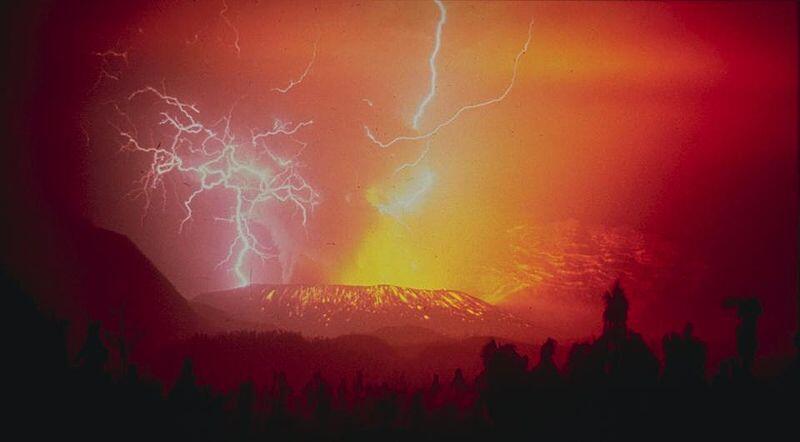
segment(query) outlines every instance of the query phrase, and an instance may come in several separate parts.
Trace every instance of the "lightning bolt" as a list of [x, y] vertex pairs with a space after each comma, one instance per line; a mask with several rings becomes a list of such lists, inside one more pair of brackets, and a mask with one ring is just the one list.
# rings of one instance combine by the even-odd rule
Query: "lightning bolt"
[[433, 98], [436, 92], [436, 87], [437, 73], [435, 61], [441, 48], [441, 40], [442, 30], [446, 20], [446, 9], [440, 0], [433, 0], [439, 10], [439, 19], [437, 23], [434, 48], [429, 58], [430, 76], [430, 81], [429, 90], [427, 94], [420, 103], [412, 121], [413, 128], [417, 130], [419, 126], [419, 122], [425, 111], [425, 109]]
[[423, 168], [414, 176], [413, 176], [401, 190], [392, 195], [386, 200], [373, 203], [380, 213], [391, 216], [403, 224], [400, 218], [415, 208], [422, 200], [425, 195], [430, 191], [434, 184], [436, 176], [434, 172], [427, 168]]
[[128, 60], [128, 51], [120, 51], [112, 49], [107, 50], [102, 52], [95, 52], [92, 54], [100, 59], [100, 74], [92, 89], [96, 89], [104, 79], [107, 79], [115, 81], [119, 80], [123, 71], [123, 66], [120, 65], [120, 61], [126, 67], [129, 65]]
[[422, 161], [426, 157], [430, 150], [430, 142], [428, 142], [425, 149], [417, 159], [413, 162], [409, 163], [405, 163], [396, 168], [392, 175], [396, 175], [405, 169], [409, 169], [417, 167]]
[[233, 32], [235, 37], [233, 45], [237, 53], [237, 57], [241, 57], [240, 36], [239, 31], [237, 27], [233, 25], [233, 24], [230, 20], [226, 15], [229, 9], [229, 7], [226, 0], [223, 0], [223, 8], [219, 14], [220, 16], [226, 24]]
[[382, 148], [387, 148], [399, 142], [408, 141], [419, 141], [429, 139], [437, 134], [444, 128], [455, 122], [465, 112], [494, 104], [504, 100], [512, 90], [516, 80], [518, 71], [518, 67], [522, 56], [527, 52], [532, 37], [533, 19], [529, 22], [527, 38], [521, 50], [517, 54], [513, 66], [512, 75], [508, 84], [504, 90], [496, 97], [472, 104], [467, 105], [460, 108], [448, 118], [443, 121], [427, 132], [419, 135], [411, 135], [399, 136], [387, 141], [382, 141], [376, 138], [368, 126], [364, 125], [366, 135], [373, 143]]
[[126, 99], [129, 103], [146, 95], [152, 95], [161, 106], [159, 126], [167, 128], [166, 145], [146, 146], [139, 141], [135, 127], [131, 130], [119, 129], [123, 149], [147, 155], [151, 158], [150, 165], [139, 181], [142, 186], [137, 193], [145, 198], [145, 211], [149, 207], [152, 192], [159, 188], [165, 189], [164, 178], [170, 174], [178, 174], [194, 178], [198, 184], [181, 203], [185, 213], [178, 230], [182, 231], [185, 224], [193, 218], [193, 204], [201, 195], [216, 189], [224, 190], [233, 197], [230, 216], [215, 219], [233, 224], [235, 234], [226, 255], [216, 267], [229, 263], [240, 287], [251, 283], [244, 267], [249, 256], [254, 256], [264, 261], [278, 255], [254, 234], [253, 223], [258, 219], [258, 210], [270, 201], [293, 206], [301, 212], [302, 226], [306, 225], [308, 214], [320, 201], [320, 196], [299, 172], [303, 166], [297, 159], [299, 153], [290, 158], [281, 158], [266, 145], [266, 141], [276, 136], [286, 136], [306, 147], [304, 143], [294, 140], [293, 135], [302, 129], [313, 124], [312, 120], [297, 123], [275, 120], [270, 129], [261, 131], [251, 130], [250, 137], [239, 142], [231, 129], [232, 111], [212, 124], [205, 124], [200, 117], [201, 113], [198, 107], [148, 85], [130, 94]]
[[430, 142], [428, 142], [425, 149], [415, 161], [402, 164], [395, 169], [392, 175], [393, 184], [389, 187], [394, 191], [387, 195], [374, 188], [368, 198], [373, 205], [382, 214], [390, 216], [408, 229], [407, 225], [402, 221], [402, 216], [407, 214], [420, 204], [425, 195], [427, 195], [435, 183], [436, 175], [430, 168], [420, 166], [430, 151]]
[[302, 73], [297, 79], [291, 79], [286, 87], [282, 88], [272, 88], [272, 91], [278, 92], [284, 94], [288, 92], [293, 88], [303, 82], [306, 77], [310, 71], [316, 59], [317, 55], [319, 36], [318, 36], [314, 43], [314, 47], [311, 59]]

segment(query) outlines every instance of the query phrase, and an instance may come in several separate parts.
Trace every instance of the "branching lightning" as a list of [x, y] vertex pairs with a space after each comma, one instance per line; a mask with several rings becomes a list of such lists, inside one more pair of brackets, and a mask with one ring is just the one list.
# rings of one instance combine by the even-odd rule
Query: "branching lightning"
[[434, 48], [429, 58], [429, 66], [431, 72], [429, 90], [427, 94], [420, 103], [416, 112], [413, 118], [412, 125], [415, 130], [418, 129], [420, 120], [424, 113], [426, 108], [435, 95], [436, 91], [437, 72], [435, 62], [441, 47], [441, 38], [443, 27], [446, 21], [446, 9], [440, 0], [433, 0], [439, 10], [439, 19], [437, 23]]
[[[270, 201], [294, 206], [301, 213], [302, 223], [305, 227], [309, 212], [320, 202], [320, 196], [300, 174], [302, 164], [297, 161], [298, 154], [289, 159], [278, 156], [265, 143], [269, 138], [280, 135], [291, 137], [304, 127], [314, 124], [311, 120], [295, 123], [275, 120], [270, 130], [251, 131], [250, 138], [239, 143], [231, 128], [231, 112], [209, 126], [201, 120], [199, 108], [148, 85], [127, 96], [128, 103], [149, 93], [164, 107], [159, 114], [161, 118], [159, 125], [169, 129], [168, 142], [150, 148], [139, 141], [136, 130], [119, 130], [124, 149], [149, 155], [152, 159], [148, 169], [142, 176], [139, 194], [144, 197], [149, 208], [152, 191], [164, 187], [164, 177], [172, 173], [190, 176], [199, 183], [182, 202], [185, 213], [179, 227], [180, 232], [193, 217], [193, 204], [199, 196], [215, 189], [227, 191], [234, 197], [229, 217], [214, 218], [234, 225], [235, 235], [220, 266], [230, 263], [239, 285], [246, 285], [251, 281], [244, 269], [248, 256], [254, 256], [264, 260], [278, 256], [255, 235], [253, 228], [258, 209]], [[269, 159], [269, 165], [263, 165], [264, 155]], [[292, 138], [296, 142], [306, 145]]]
[[436, 175], [428, 166], [420, 166], [430, 150], [430, 143], [427, 143], [426, 148], [417, 159], [412, 162], [402, 164], [395, 169], [392, 175], [392, 184], [390, 188], [391, 192], [374, 192], [369, 198], [373, 205], [382, 214], [390, 216], [407, 228], [402, 218], [420, 204], [425, 195], [429, 193], [435, 183]]
[[432, 188], [436, 177], [435, 173], [426, 167], [419, 170], [417, 174], [409, 179], [407, 183], [398, 191], [383, 201], [374, 202], [374, 206], [378, 209], [380, 213], [391, 216], [402, 223], [401, 217], [407, 214], [419, 204], [423, 198]]
[[[252, 276], [251, 262], [279, 257], [285, 251], [278, 243], [280, 227], [263, 230], [264, 214], [279, 207], [291, 209], [296, 223], [305, 227], [313, 210], [321, 201], [320, 193], [305, 179], [300, 157], [308, 145], [299, 135], [315, 122], [311, 119], [298, 121], [274, 119], [266, 127], [234, 129], [233, 108], [216, 120], [208, 118], [197, 106], [162, 87], [146, 86], [112, 103], [119, 115], [119, 125], [112, 124], [121, 139], [121, 148], [147, 159], [148, 165], [143, 171], [133, 194], [144, 199], [144, 217], [149, 211], [155, 194], [166, 207], [169, 193], [174, 192], [183, 214], [176, 227], [181, 234], [197, 219], [196, 203], [212, 192], [216, 197], [224, 197], [226, 205], [210, 218], [230, 226], [232, 238], [217, 265], [231, 272], [240, 286], [250, 284]], [[447, 21], [447, 8], [441, 0], [433, 0], [438, 9], [433, 46], [427, 60], [430, 74], [428, 85], [416, 108], [412, 121], [413, 132], [390, 139], [379, 140], [365, 124], [365, 134], [377, 147], [386, 148], [404, 141], [423, 141], [427, 144], [419, 157], [394, 169], [388, 185], [371, 188], [367, 199], [380, 213], [394, 218], [403, 226], [403, 218], [419, 208], [434, 187], [438, 176], [426, 162], [432, 140], [444, 128], [454, 123], [466, 112], [503, 101], [514, 87], [521, 58], [528, 50], [532, 37], [533, 20], [529, 23], [526, 42], [515, 56], [510, 80], [499, 95], [461, 107], [444, 120], [423, 122], [427, 109], [436, 97], [438, 85], [437, 61], [441, 51], [444, 26]], [[100, 79], [118, 80], [128, 64], [128, 53], [113, 49], [93, 54], [100, 59]], [[225, 48], [232, 44], [237, 56], [241, 57], [240, 35], [227, 0], [222, 0], [222, 7], [214, 21], [221, 30]], [[287, 94], [307, 79], [317, 63], [319, 40], [318, 34], [307, 64], [298, 76], [289, 78], [285, 86], [270, 88], [274, 93]], [[167, 190], [173, 176], [182, 179], [187, 188]], [[198, 32], [184, 43], [192, 46], [201, 40]], [[143, 114], [130, 112], [142, 108], [157, 110]], [[149, 138], [140, 137], [139, 131], [146, 125]], [[372, 109], [375, 103], [366, 97], [363, 102]], [[286, 149], [290, 142], [295, 144], [287, 154]]]
[[[403, 164], [396, 168], [392, 176], [396, 183], [398, 173], [406, 171], [407, 181], [400, 189], [387, 196], [382, 197], [374, 193], [367, 196], [380, 213], [391, 216], [402, 224], [401, 216], [405, 214], [418, 205], [425, 195], [429, 193], [435, 181], [435, 174], [427, 167], [418, 167], [430, 150], [430, 140], [444, 128], [453, 123], [465, 112], [500, 102], [506, 98], [513, 88], [516, 81], [519, 64], [522, 57], [528, 50], [532, 37], [533, 20], [531, 20], [528, 27], [527, 37], [524, 44], [515, 57], [511, 77], [507, 86], [498, 96], [476, 103], [463, 106], [449, 117], [424, 134], [400, 136], [388, 141], [381, 141], [376, 138], [368, 126], [364, 126], [367, 137], [374, 143], [380, 147], [387, 148], [401, 141], [427, 141], [426, 148], [415, 162]], [[427, 94], [419, 105], [413, 119], [413, 128], [417, 129], [426, 108], [436, 94], [436, 83], [437, 79], [436, 60], [441, 47], [441, 38], [443, 27], [446, 21], [446, 9], [441, 1], [434, 0], [440, 12], [436, 30], [434, 48], [428, 60], [431, 72], [429, 89]]]
[[93, 87], [93, 89], [98, 87], [103, 80], [107, 79], [115, 81], [119, 80], [122, 74], [123, 68], [120, 64], [120, 61], [126, 68], [129, 64], [127, 51], [120, 51], [112, 49], [107, 50], [102, 52], [94, 52], [94, 55], [100, 59], [100, 73], [98, 78]]
[[297, 79], [291, 79], [286, 87], [282, 88], [272, 88], [272, 91], [278, 92], [284, 94], [288, 92], [297, 85], [301, 84], [309, 73], [315, 61], [317, 56], [319, 36], [317, 39], [314, 44], [314, 47], [311, 59], [302, 73]]
[[223, 0], [223, 8], [219, 14], [226, 24], [232, 31], [235, 37], [233, 45], [237, 53], [237, 57], [241, 57], [240, 36], [239, 31], [237, 27], [233, 25], [230, 19], [226, 15], [229, 9], [229, 7], [226, 0]]
[[392, 175], [396, 175], [402, 171], [406, 169], [410, 169], [418, 166], [426, 157], [430, 150], [430, 142], [428, 142], [425, 149], [417, 159], [413, 162], [409, 163], [405, 163], [397, 167]]
[[528, 27], [527, 38], [522, 48], [517, 54], [514, 61], [511, 79], [506, 87], [500, 95], [490, 99], [476, 103], [464, 106], [459, 109], [447, 119], [437, 125], [428, 132], [418, 135], [413, 135], [399, 136], [393, 139], [386, 141], [378, 140], [366, 124], [364, 127], [367, 137], [375, 144], [382, 148], [386, 148], [403, 141], [419, 141], [429, 139], [439, 133], [439, 131], [453, 123], [465, 112], [494, 104], [499, 102], [505, 99], [511, 91], [515, 83], [518, 71], [518, 67], [522, 56], [527, 52], [532, 36], [533, 20], [531, 20]]

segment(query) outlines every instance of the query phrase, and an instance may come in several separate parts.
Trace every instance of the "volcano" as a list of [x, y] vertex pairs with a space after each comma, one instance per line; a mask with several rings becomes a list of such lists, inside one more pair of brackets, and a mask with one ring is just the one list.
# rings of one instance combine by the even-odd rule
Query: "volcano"
[[453, 337], [490, 336], [522, 339], [531, 337], [534, 330], [531, 324], [501, 309], [465, 293], [451, 290], [430, 290], [406, 288], [387, 285], [365, 286], [331, 285], [252, 285], [247, 287], [199, 295], [192, 300], [195, 304], [209, 306], [243, 322], [272, 325], [278, 328], [299, 332], [305, 335], [329, 337], [347, 334], [366, 334], [389, 327], [417, 327]]

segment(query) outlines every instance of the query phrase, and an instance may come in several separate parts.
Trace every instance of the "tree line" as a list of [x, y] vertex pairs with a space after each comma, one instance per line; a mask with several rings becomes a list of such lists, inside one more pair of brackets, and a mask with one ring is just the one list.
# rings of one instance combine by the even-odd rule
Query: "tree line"
[[715, 439], [760, 440], [795, 431], [800, 372], [797, 356], [783, 374], [772, 378], [758, 378], [753, 373], [757, 347], [756, 330], [761, 307], [756, 298], [730, 299], [725, 303], [740, 319], [734, 332], [738, 350], [710, 379], [706, 377], [706, 345], [694, 336], [691, 324], [662, 338], [663, 360], [658, 359], [639, 334], [628, 326], [629, 299], [618, 282], [604, 295], [603, 332], [598, 338], [572, 345], [562, 368], [554, 363], [559, 344], [551, 338], [540, 347], [539, 359], [533, 364], [512, 345], [488, 341], [478, 354], [484, 368], [475, 379], [468, 379], [461, 370], [434, 376], [425, 387], [413, 387], [398, 380], [368, 381], [361, 370], [335, 382], [319, 370], [302, 385], [291, 385], [285, 372], [275, 371], [267, 386], [259, 387], [247, 379], [228, 391], [216, 391], [198, 382], [192, 360], [185, 359], [176, 382], [168, 386], [140, 374], [136, 366], [128, 363], [116, 376], [107, 371], [111, 354], [98, 323], [91, 324], [77, 357], [68, 357], [65, 341], [67, 323], [42, 313], [32, 299], [9, 279], [4, 277], [8, 314], [6, 396], [12, 405], [10, 424], [34, 439], [57, 435], [86, 440], [108, 439], [177, 438], [181, 440], [298, 440], [452, 439], [469, 440], [518, 437], [569, 440]]

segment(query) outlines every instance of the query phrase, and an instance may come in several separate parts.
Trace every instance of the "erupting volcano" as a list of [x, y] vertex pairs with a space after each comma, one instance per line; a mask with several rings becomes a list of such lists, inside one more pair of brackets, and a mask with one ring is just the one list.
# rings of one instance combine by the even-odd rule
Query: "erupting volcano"
[[476, 440], [778, 440], [796, 430], [796, 405], [800, 392], [798, 241], [798, 2], [330, 1], [233, 0], [132, 2], [40, 0], [5, 2], [9, 80], [4, 83], [5, 124], [0, 195], [0, 284], [4, 307], [6, 432], [27, 440], [93, 440]]

